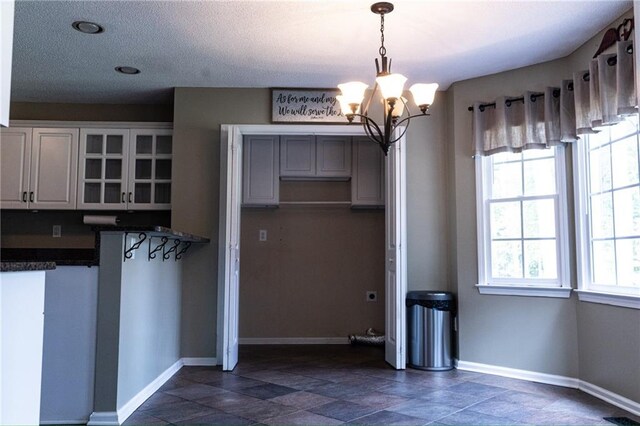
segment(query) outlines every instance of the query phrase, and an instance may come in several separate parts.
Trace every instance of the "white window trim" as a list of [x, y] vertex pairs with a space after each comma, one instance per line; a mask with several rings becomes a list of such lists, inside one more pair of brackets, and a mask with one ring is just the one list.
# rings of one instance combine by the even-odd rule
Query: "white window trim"
[[592, 289], [587, 286], [591, 279], [589, 228], [589, 217], [587, 187], [586, 160], [587, 151], [586, 142], [580, 141], [572, 146], [574, 150], [573, 162], [574, 196], [575, 220], [576, 258], [577, 280], [578, 285], [576, 291], [581, 302], [597, 303], [629, 308], [640, 309], [640, 296], [629, 294], [622, 294]]
[[[487, 223], [488, 217], [488, 206], [485, 202], [485, 194], [489, 193], [489, 179], [483, 179], [486, 168], [486, 157], [475, 156], [476, 178], [476, 190], [478, 273], [479, 282], [476, 286], [480, 294], [564, 298], [569, 298], [572, 290], [570, 269], [567, 204], [565, 153], [563, 146], [557, 146], [555, 159], [556, 169], [556, 183], [558, 191], [557, 200], [556, 237], [559, 242], [558, 256], [557, 260], [560, 285], [551, 286], [542, 284], [535, 285], [527, 284], [532, 279], [509, 279], [491, 280], [488, 276], [490, 256], [487, 252], [489, 248]], [[541, 280], [534, 281], [542, 283], [549, 280]]]

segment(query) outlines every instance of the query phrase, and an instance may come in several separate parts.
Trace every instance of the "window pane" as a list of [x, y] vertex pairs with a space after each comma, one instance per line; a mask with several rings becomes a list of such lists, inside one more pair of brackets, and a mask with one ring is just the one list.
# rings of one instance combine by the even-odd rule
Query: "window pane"
[[597, 133], [588, 135], [588, 141], [589, 149], [596, 149], [602, 145], [610, 142], [610, 132], [609, 127], [604, 127]]
[[524, 162], [524, 195], [528, 196], [543, 195], [547, 195], [556, 193], [555, 171], [555, 165], [553, 157], [546, 159], [534, 160]]
[[164, 203], [166, 204], [170, 203], [171, 197], [171, 183], [155, 183], [155, 191], [154, 202], [160, 204]]
[[542, 199], [540, 200], [532, 200], [523, 202], [524, 219], [523, 217], [524, 235], [525, 238], [555, 238], [556, 234], [555, 223], [554, 199]]
[[490, 158], [493, 164], [503, 163], [506, 162], [521, 161], [522, 156], [520, 153], [502, 152], [490, 156]]
[[85, 159], [85, 179], [102, 179], [102, 159]]
[[615, 266], [615, 254], [613, 241], [592, 241], [593, 255], [593, 281], [598, 284], [605, 285], [613, 285], [616, 283]]
[[523, 278], [522, 267], [522, 249], [520, 241], [493, 241], [491, 249], [492, 269], [492, 276], [500, 278]]
[[492, 198], [506, 198], [520, 196], [522, 195], [522, 175], [521, 171], [522, 166], [522, 162], [511, 163], [495, 164], [493, 168]]
[[520, 202], [516, 201], [517, 202], [499, 202], [491, 203], [490, 208], [490, 218], [491, 234], [493, 239], [498, 238], [521, 238], [521, 211]]
[[91, 154], [102, 154], [102, 149], [103, 139], [102, 135], [93, 135], [89, 134], [91, 135], [87, 135], [86, 144], [86, 153]]
[[151, 203], [151, 183], [135, 183], [135, 194], [134, 199], [135, 203]]
[[596, 193], [611, 189], [611, 169], [610, 146], [608, 145], [590, 152], [590, 161], [589, 165], [590, 169], [590, 193]]
[[621, 139], [627, 137], [631, 135], [635, 138], [637, 137], [637, 130], [638, 115], [627, 117], [621, 122], [613, 126], [609, 126], [611, 140], [616, 140]]
[[108, 179], [122, 179], [122, 159], [106, 159], [105, 178]]
[[556, 279], [557, 275], [556, 240], [538, 240], [536, 241], [524, 241], [524, 254], [525, 278]]
[[121, 203], [122, 198], [121, 197], [121, 183], [105, 183], [105, 188], [104, 203], [117, 204]]
[[640, 239], [626, 239], [616, 241], [617, 269], [618, 285], [623, 286], [640, 286]]
[[613, 230], [613, 210], [611, 193], [603, 193], [605, 194], [593, 195], [591, 198], [591, 215], [592, 237], [595, 238], [610, 238], [614, 237]]
[[524, 150], [522, 154], [523, 154], [523, 159], [548, 158], [553, 158], [555, 154], [555, 148], [548, 149], [532, 149]]
[[612, 173], [613, 187], [617, 188], [638, 183], [638, 152], [635, 134], [633, 137], [627, 138], [612, 144], [612, 162], [614, 166]]
[[172, 154], [172, 135], [160, 135], [156, 137], [156, 154]]
[[155, 179], [171, 179], [171, 160], [162, 160], [158, 159], [160, 160], [156, 160]]
[[615, 231], [616, 237], [632, 236], [636, 236], [640, 235], [640, 189], [638, 186], [616, 191], [614, 191], [615, 221]]
[[151, 171], [152, 167], [152, 160], [136, 160], [135, 167], [135, 179], [151, 179], [152, 173]]
[[101, 183], [85, 183], [84, 188], [84, 203], [100, 203], [101, 189]]
[[107, 135], [107, 154], [123, 154], [123, 135]]
[[138, 135], [136, 139], [136, 154], [152, 154], [152, 136], [148, 135]]

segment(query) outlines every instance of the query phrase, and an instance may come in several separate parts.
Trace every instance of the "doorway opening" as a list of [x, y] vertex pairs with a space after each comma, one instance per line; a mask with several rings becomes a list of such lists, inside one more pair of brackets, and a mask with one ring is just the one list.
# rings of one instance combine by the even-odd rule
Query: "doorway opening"
[[[360, 136], [364, 135], [362, 127], [338, 125], [223, 125], [221, 131], [221, 164], [219, 257], [217, 354], [218, 362], [222, 361], [223, 370], [232, 370], [238, 362], [239, 328], [239, 302], [241, 221], [242, 177], [242, 142], [245, 135], [345, 135]], [[384, 301], [385, 307], [385, 360], [396, 369], [405, 369], [406, 328], [404, 299], [406, 292], [406, 193], [404, 136], [392, 147], [386, 160], [384, 269], [385, 279]], [[398, 129], [399, 134], [404, 129]]]

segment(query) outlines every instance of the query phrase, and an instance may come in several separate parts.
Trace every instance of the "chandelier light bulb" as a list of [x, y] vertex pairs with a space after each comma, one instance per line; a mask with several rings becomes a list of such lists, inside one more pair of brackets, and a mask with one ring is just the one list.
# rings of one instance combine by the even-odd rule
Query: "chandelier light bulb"
[[360, 82], [349, 82], [347, 83], [339, 84], [338, 87], [342, 93], [343, 100], [341, 103], [341, 108], [343, 105], [348, 105], [355, 104], [360, 105], [364, 98], [365, 91], [368, 87], [368, 85], [364, 83]]
[[342, 95], [337, 95], [336, 98], [340, 106], [343, 115], [347, 116], [350, 122], [354, 118], [349, 116], [355, 113], [359, 113], [360, 109], [360, 105], [356, 105], [355, 112], [353, 107], [347, 102], [345, 97]]
[[433, 103], [438, 86], [437, 83], [426, 84], [422, 83], [418, 83], [411, 86], [410, 90], [413, 96], [414, 101], [417, 106], [425, 110]]
[[394, 73], [382, 76], [376, 78], [376, 81], [380, 87], [382, 94], [383, 98], [387, 100], [392, 99], [397, 99], [401, 97], [403, 92], [404, 85], [407, 79], [404, 75]]

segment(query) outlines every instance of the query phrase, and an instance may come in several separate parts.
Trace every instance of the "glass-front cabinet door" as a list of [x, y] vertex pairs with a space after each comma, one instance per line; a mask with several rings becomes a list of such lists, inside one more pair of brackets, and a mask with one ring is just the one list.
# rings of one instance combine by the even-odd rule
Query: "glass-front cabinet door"
[[172, 130], [162, 129], [131, 129], [130, 134], [129, 163], [129, 190], [132, 199], [128, 199], [129, 209], [136, 210], [145, 210], [152, 209], [159, 210], [171, 208], [171, 180], [172, 158]]
[[122, 210], [127, 208], [128, 202], [133, 196], [127, 188], [128, 174], [129, 130], [115, 129], [81, 129], [80, 138], [80, 152], [78, 198], [78, 209]]

